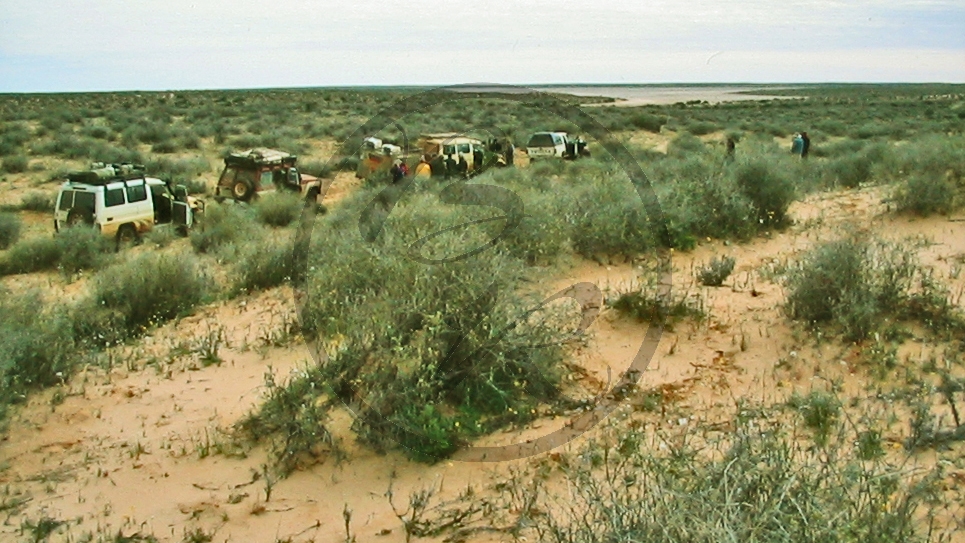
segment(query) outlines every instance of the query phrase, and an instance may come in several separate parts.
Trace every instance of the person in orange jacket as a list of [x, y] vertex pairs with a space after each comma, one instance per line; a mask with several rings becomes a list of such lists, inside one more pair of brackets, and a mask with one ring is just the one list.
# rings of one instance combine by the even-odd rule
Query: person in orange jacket
[[425, 155], [421, 155], [419, 163], [415, 166], [414, 173], [414, 177], [425, 177], [427, 178], [431, 176], [431, 167], [426, 158]]

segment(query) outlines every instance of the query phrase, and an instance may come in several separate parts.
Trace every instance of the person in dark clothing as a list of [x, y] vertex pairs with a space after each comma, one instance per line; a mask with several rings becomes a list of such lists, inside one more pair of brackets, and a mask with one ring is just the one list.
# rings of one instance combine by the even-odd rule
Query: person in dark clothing
[[447, 168], [446, 159], [442, 154], [432, 157], [429, 163], [431, 170], [431, 175], [434, 177], [447, 177]]
[[404, 178], [404, 173], [402, 168], [399, 162], [394, 162], [390, 170], [391, 175], [393, 183], [398, 183]]
[[736, 147], [736, 140], [732, 137], [728, 137], [726, 141], [726, 157], [728, 160], [732, 160], [734, 156]]
[[449, 155], [445, 161], [445, 179], [449, 180], [452, 176], [457, 174], [457, 164], [454, 155]]
[[460, 177], [465, 178], [468, 176], [468, 163], [462, 155], [458, 155], [458, 162], [456, 168], [457, 172]]
[[514, 162], [514, 158], [515, 148], [512, 142], [508, 142], [506, 147], [505, 158], [507, 166], [513, 166]]
[[484, 154], [481, 148], [474, 148], [473, 153], [473, 171], [474, 175], [481, 173], [484, 167]]
[[810, 139], [806, 132], [801, 132], [801, 138], [803, 141], [801, 152], [801, 158], [805, 158], [808, 156], [810, 144]]

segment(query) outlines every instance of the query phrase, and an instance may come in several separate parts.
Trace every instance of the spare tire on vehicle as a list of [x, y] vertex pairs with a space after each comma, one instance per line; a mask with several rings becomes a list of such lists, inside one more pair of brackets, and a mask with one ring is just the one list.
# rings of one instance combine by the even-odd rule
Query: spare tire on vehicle
[[68, 227], [71, 227], [81, 225], [92, 226], [94, 222], [93, 214], [86, 210], [74, 208], [68, 214], [66, 223]]
[[232, 193], [234, 198], [240, 201], [246, 201], [250, 200], [254, 193], [254, 187], [250, 182], [242, 180], [237, 180], [232, 187]]

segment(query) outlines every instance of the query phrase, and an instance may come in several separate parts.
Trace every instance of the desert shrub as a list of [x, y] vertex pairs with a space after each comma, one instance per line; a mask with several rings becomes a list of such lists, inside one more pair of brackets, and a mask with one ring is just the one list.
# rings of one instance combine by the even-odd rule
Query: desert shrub
[[505, 246], [509, 253], [531, 265], [552, 263], [567, 250], [569, 241], [569, 231], [565, 218], [558, 208], [565, 206], [562, 195], [555, 193], [544, 193], [538, 194], [524, 193], [523, 198], [525, 202], [523, 214], [517, 227], [500, 240], [500, 246]]
[[841, 412], [841, 404], [837, 397], [830, 393], [818, 390], [813, 390], [806, 397], [802, 397], [795, 392], [788, 401], [788, 406], [800, 412], [803, 417], [806, 426], [814, 432], [815, 442], [822, 447], [827, 445], [832, 432], [836, 426]]
[[333, 171], [333, 164], [329, 161], [300, 161], [298, 164], [298, 168], [300, 172], [322, 178], [331, 178]]
[[764, 226], [779, 226], [785, 223], [787, 210], [795, 198], [795, 187], [790, 178], [772, 161], [761, 158], [751, 158], [739, 164], [735, 173], [736, 181], [742, 193], [748, 197], [755, 207], [758, 223]]
[[662, 283], [656, 270], [644, 270], [635, 283], [617, 292], [614, 297], [607, 300], [607, 305], [620, 312], [641, 322], [645, 322], [670, 329], [679, 321], [685, 319], [702, 319], [705, 315], [703, 300], [697, 295], [686, 290], [680, 291]]
[[118, 328], [113, 331], [122, 337], [135, 337], [148, 328], [188, 313], [200, 304], [210, 289], [208, 278], [202, 271], [195, 258], [190, 255], [165, 253], [145, 253], [135, 258], [104, 269], [93, 278], [90, 304], [112, 313], [112, 321]]
[[177, 152], [181, 147], [176, 139], [166, 139], [165, 140], [159, 141], [153, 144], [150, 151], [156, 153], [168, 154]]
[[534, 539], [554, 543], [633, 541], [658, 543], [740, 541], [801, 541], [839, 543], [861, 540], [895, 543], [931, 541], [931, 523], [919, 521], [938, 512], [933, 496], [942, 483], [937, 472], [902, 477], [902, 468], [885, 462], [863, 462], [852, 454], [851, 443], [858, 439], [857, 432], [849, 432], [844, 440], [830, 442], [826, 449], [806, 445], [779, 423], [757, 416], [748, 421], [736, 416], [730, 422], [735, 432], [681, 431], [666, 449], [648, 446], [648, 438], [643, 429], [629, 428], [610, 429], [567, 458], [558, 492], [540, 482], [520, 479], [514, 491], [523, 493], [519, 499], [541, 514], [519, 517], [532, 525]]
[[257, 218], [260, 222], [269, 226], [280, 227], [288, 226], [299, 217], [305, 206], [304, 200], [296, 193], [279, 190], [262, 196], [255, 202], [254, 207]]
[[238, 242], [251, 238], [257, 226], [253, 212], [248, 206], [232, 205], [218, 205], [209, 203], [205, 208], [204, 227], [199, 229], [193, 229], [190, 234], [190, 241], [194, 250], [200, 253], [215, 253], [223, 248]]
[[0, 261], [0, 275], [5, 275], [25, 273], [55, 269], [61, 260], [62, 252], [62, 246], [53, 236], [44, 236], [24, 239], [14, 244], [7, 252]]
[[30, 390], [65, 382], [69, 377], [71, 370], [78, 361], [83, 359], [83, 351], [78, 352], [75, 346], [69, 322], [58, 308], [49, 306], [37, 290], [15, 295], [0, 289], [0, 313], [4, 316], [0, 321], [0, 419], [7, 404], [23, 402]]
[[31, 192], [23, 197], [21, 201], [20, 208], [24, 210], [47, 213], [53, 211], [54, 205], [54, 200], [50, 195], [39, 192]]
[[291, 280], [295, 271], [294, 264], [294, 245], [288, 240], [273, 239], [270, 235], [260, 239], [247, 241], [240, 250], [240, 254], [236, 262], [234, 272], [235, 277], [234, 288], [237, 292], [258, 290], [270, 288]]
[[958, 207], [960, 198], [959, 190], [953, 182], [944, 176], [915, 172], [908, 175], [904, 181], [898, 185], [895, 195], [895, 202], [898, 211], [911, 213], [921, 216], [928, 216], [936, 213], [947, 214]]
[[8, 173], [20, 173], [24, 172], [28, 169], [29, 159], [24, 155], [16, 154], [18, 155], [5, 156], [0, 164], [0, 169]]
[[886, 324], [886, 320], [915, 319], [935, 330], [961, 327], [961, 316], [950, 307], [944, 288], [935, 281], [930, 272], [920, 266], [914, 253], [901, 245], [860, 237], [848, 237], [818, 246], [803, 257], [792, 269], [788, 277], [785, 309], [790, 317], [813, 326], [828, 324], [836, 327], [849, 340], [862, 340]]
[[698, 270], [697, 277], [698, 281], [703, 285], [716, 287], [722, 285], [724, 280], [728, 278], [733, 270], [736, 262], [735, 258], [727, 256], [721, 257], [715, 256], [707, 265], [703, 266]]
[[311, 371], [282, 383], [277, 383], [272, 373], [266, 373], [266, 397], [257, 414], [243, 419], [238, 426], [241, 430], [255, 440], [269, 441], [271, 453], [277, 466], [284, 474], [300, 466], [303, 462], [319, 457], [325, 452], [336, 450], [336, 442], [326, 426], [329, 420], [330, 404], [315, 400], [325, 384], [318, 371]]
[[667, 152], [668, 156], [678, 157], [683, 158], [698, 153], [703, 153], [706, 149], [706, 145], [698, 138], [687, 131], [676, 136], [668, 143]]
[[65, 229], [56, 236], [56, 241], [60, 248], [60, 256], [57, 265], [60, 270], [69, 275], [84, 270], [95, 270], [110, 262], [116, 244], [109, 238], [92, 228], [77, 227]]
[[[358, 417], [354, 427], [360, 441], [378, 449], [398, 447], [415, 460], [434, 461], [447, 456], [468, 439], [514, 421], [529, 420], [538, 402], [554, 400], [558, 394], [562, 345], [573, 336], [553, 324], [557, 311], [529, 313], [539, 302], [530, 294], [517, 293], [517, 282], [524, 272], [521, 263], [506, 252], [491, 249], [482, 256], [438, 262], [487, 245], [499, 227], [486, 223], [459, 229], [459, 224], [494, 216], [487, 207], [446, 205], [433, 195], [424, 193], [398, 203], [374, 243], [361, 240], [354, 201], [322, 219], [325, 232], [346, 224], [338, 236], [327, 236], [310, 250], [306, 299], [300, 319], [306, 336], [335, 341], [326, 362], [309, 370], [286, 386], [312, 391], [308, 403], [341, 400], [355, 405]], [[267, 403], [252, 420], [271, 418], [275, 409]], [[437, 261], [430, 265], [411, 256], [412, 252]], [[293, 428], [280, 422], [273, 427]], [[318, 412], [305, 415], [317, 420]], [[295, 428], [306, 427], [296, 420]]]
[[636, 255], [651, 249], [660, 243], [659, 230], [651, 223], [640, 197], [627, 179], [611, 176], [606, 176], [585, 185], [574, 192], [566, 217], [570, 227], [570, 238], [573, 249], [582, 256], [593, 257], [601, 254], [610, 255]]
[[94, 229], [86, 228], [69, 228], [52, 237], [47, 236], [28, 238], [20, 241], [13, 245], [0, 261], [0, 275], [16, 274], [59, 269], [68, 274], [72, 274], [82, 270], [98, 268], [109, 260], [108, 255], [112, 250], [113, 245], [110, 240]]
[[19, 216], [14, 213], [4, 212], [0, 212], [0, 250], [4, 250], [15, 244], [19, 240], [22, 224]]
[[867, 156], [859, 155], [855, 155], [836, 158], [830, 162], [827, 167], [832, 180], [831, 185], [852, 188], [858, 187], [862, 183], [869, 181], [872, 175], [872, 162]]
[[642, 113], [631, 116], [630, 120], [630, 124], [636, 128], [659, 134], [663, 125], [667, 123], [667, 117], [646, 113]]
[[184, 185], [189, 195], [205, 195], [208, 191], [208, 185], [202, 178], [197, 178], [193, 179], [189, 179], [180, 184]]
[[[676, 170], [674, 183], [662, 183], [656, 188], [667, 222], [666, 239], [661, 240], [664, 246], [687, 250], [696, 246], [696, 237], [735, 238], [741, 239], [749, 237], [761, 227], [756, 219], [757, 213], [751, 201], [738, 185], [734, 176], [722, 170], [711, 168], [702, 158], [692, 158], [681, 163], [681, 167]], [[688, 168], [687, 163], [708, 166], [700, 168]]]
[[716, 123], [705, 121], [695, 121], [687, 124], [687, 131], [691, 134], [698, 136], [712, 133], [718, 130], [719, 128]]

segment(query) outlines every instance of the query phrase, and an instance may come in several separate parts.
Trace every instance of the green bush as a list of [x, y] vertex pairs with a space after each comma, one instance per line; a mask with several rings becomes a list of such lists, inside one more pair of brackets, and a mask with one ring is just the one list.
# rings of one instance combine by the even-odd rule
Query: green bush
[[962, 327], [962, 316], [949, 303], [944, 288], [933, 279], [932, 275], [918, 264], [915, 254], [901, 245], [860, 237], [848, 237], [820, 245], [805, 255], [792, 269], [788, 277], [785, 309], [790, 317], [813, 326], [828, 324], [835, 326], [849, 340], [864, 339], [886, 324], [886, 320], [917, 320], [933, 329], [958, 329]]
[[13, 155], [4, 157], [0, 166], [3, 171], [9, 173], [20, 173], [24, 172], [28, 169], [29, 159], [24, 155]]
[[[674, 439], [665, 449], [649, 446], [650, 438], [642, 428], [624, 427], [610, 430], [565, 458], [565, 465], [549, 484], [536, 477], [514, 479], [513, 502], [529, 504], [517, 522], [534, 525], [534, 538], [550, 543], [651, 542], [812, 542], [841, 543], [868, 541], [887, 543], [932, 541], [932, 523], [926, 521], [945, 509], [934, 499], [942, 484], [942, 477], [935, 471], [902, 477], [902, 468], [886, 461], [864, 462], [854, 456], [852, 444], [860, 438], [854, 431], [822, 448], [809, 446], [790, 430], [760, 415], [749, 419], [742, 414], [724, 422], [734, 427], [734, 432], [715, 432], [705, 426], [673, 434]], [[553, 492], [556, 482], [567, 492]]]
[[20, 208], [23, 210], [48, 213], [53, 211], [54, 205], [54, 200], [50, 195], [39, 192], [31, 192], [23, 197], [21, 201]]
[[91, 270], [100, 268], [112, 260], [112, 256], [115, 248], [115, 243], [109, 238], [92, 228], [77, 227], [65, 229], [56, 236], [56, 240], [61, 249], [58, 264], [58, 268], [65, 273], [72, 274], [84, 270]]
[[0, 212], [0, 250], [4, 250], [12, 246], [19, 240], [22, 227], [22, 222], [17, 214], [6, 212]]
[[6, 275], [26, 273], [55, 269], [60, 262], [63, 251], [63, 247], [55, 237], [49, 236], [26, 238], [19, 241], [10, 248], [0, 261], [0, 275]]
[[719, 129], [718, 125], [715, 123], [707, 121], [694, 121], [689, 123], [686, 128], [689, 133], [697, 136], [711, 134]]
[[[334, 343], [327, 362], [310, 370], [287, 386], [314, 392], [300, 401], [316, 405], [324, 397], [356, 404], [358, 417], [354, 427], [360, 441], [379, 450], [397, 446], [412, 458], [424, 461], [438, 460], [475, 435], [492, 431], [510, 422], [528, 420], [538, 402], [553, 401], [558, 395], [562, 344], [573, 336], [550, 323], [577, 321], [556, 320], [557, 312], [547, 310], [522, 318], [539, 303], [532, 294], [522, 294], [516, 288], [525, 268], [507, 252], [494, 249], [479, 257], [427, 264], [412, 258], [413, 250], [424, 259], [452, 258], [486, 245], [503, 225], [484, 223], [463, 227], [459, 225], [494, 215], [486, 206], [448, 206], [432, 195], [424, 193], [398, 203], [374, 244], [359, 238], [357, 201], [350, 200], [318, 225], [321, 230], [340, 233], [318, 241], [310, 250], [306, 300], [300, 316], [304, 334]], [[277, 410], [268, 404], [251, 416], [267, 424]], [[274, 421], [270, 427], [292, 428], [288, 421]], [[317, 420], [317, 412], [304, 415]], [[295, 429], [306, 425], [295, 421]]]
[[678, 291], [667, 285], [662, 284], [656, 270], [645, 270], [635, 284], [624, 290], [617, 292], [615, 297], [606, 301], [610, 307], [639, 321], [672, 329], [674, 324], [684, 319], [700, 320], [706, 315], [702, 298], [687, 291]]
[[677, 135], [668, 143], [667, 154], [672, 157], [685, 158], [692, 155], [702, 153], [706, 151], [706, 145], [698, 138], [694, 135], [688, 132], [684, 132]]
[[93, 280], [91, 304], [113, 313], [113, 321], [118, 328], [115, 332], [122, 337], [134, 337], [153, 326], [187, 314], [200, 304], [210, 289], [209, 281], [194, 257], [185, 254], [147, 253], [128, 261], [111, 266], [98, 273]]
[[277, 286], [292, 279], [295, 271], [294, 264], [294, 246], [290, 241], [273, 239], [270, 235], [257, 240], [249, 240], [240, 251], [240, 255], [236, 262], [234, 272], [235, 277], [234, 288], [236, 292], [261, 290]]
[[895, 194], [896, 209], [901, 212], [907, 212], [922, 216], [927, 216], [938, 213], [947, 214], [959, 207], [961, 196], [957, 186], [947, 177], [915, 172], [907, 176], [904, 182], [900, 183]]
[[0, 313], [3, 317], [0, 321], [0, 419], [7, 404], [23, 402], [30, 390], [66, 382], [73, 367], [84, 358], [84, 351], [76, 348], [69, 323], [62, 311], [47, 304], [39, 292], [33, 291], [16, 296], [0, 288]]
[[806, 426], [814, 431], [816, 443], [821, 446], [827, 446], [830, 437], [837, 424], [841, 410], [841, 403], [834, 395], [820, 390], [813, 390], [807, 396], [803, 398], [796, 393], [788, 400], [788, 405], [802, 414]]
[[667, 123], [667, 117], [646, 113], [642, 113], [634, 115], [630, 119], [630, 124], [636, 128], [659, 134], [663, 125]]
[[245, 240], [252, 238], [257, 227], [252, 210], [248, 206], [232, 205], [219, 205], [210, 203], [206, 206], [203, 228], [193, 229], [190, 234], [190, 241], [195, 251], [202, 253], [215, 253], [236, 243], [242, 244]]
[[700, 268], [697, 275], [698, 280], [702, 285], [707, 286], [717, 287], [722, 285], [724, 280], [729, 277], [733, 270], [736, 262], [735, 258], [727, 256], [721, 258], [715, 256], [707, 265]]
[[260, 222], [269, 226], [280, 227], [287, 226], [299, 218], [305, 207], [305, 201], [296, 193], [279, 190], [269, 194], [259, 197], [254, 206], [257, 218]]
[[736, 180], [741, 192], [747, 196], [754, 205], [759, 224], [765, 226], [779, 226], [785, 223], [787, 210], [795, 198], [795, 187], [790, 178], [776, 165], [769, 160], [752, 158], [739, 164], [735, 174]]

